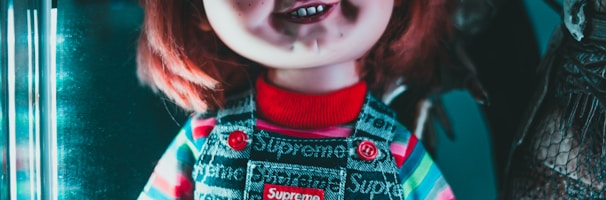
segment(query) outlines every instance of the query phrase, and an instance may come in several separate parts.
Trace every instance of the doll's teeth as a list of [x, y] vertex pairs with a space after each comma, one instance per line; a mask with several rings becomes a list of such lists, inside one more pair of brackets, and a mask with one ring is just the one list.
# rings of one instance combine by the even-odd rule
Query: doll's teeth
[[299, 8], [301, 9], [297, 9], [299, 10], [297, 11], [299, 16], [307, 16], [307, 12], [305, 8]]
[[316, 8], [314, 7], [309, 7], [308, 9], [307, 7], [307, 12], [309, 15], [313, 15], [316, 14]]
[[317, 11], [318, 12], [322, 12], [324, 9], [323, 5], [319, 5], [319, 7], [318, 5], [316, 9]]
[[317, 5], [319, 6], [315, 7], [300, 8], [296, 10], [291, 12], [290, 15], [300, 17], [304, 17], [314, 15], [320, 13], [324, 11], [324, 6], [322, 5]]

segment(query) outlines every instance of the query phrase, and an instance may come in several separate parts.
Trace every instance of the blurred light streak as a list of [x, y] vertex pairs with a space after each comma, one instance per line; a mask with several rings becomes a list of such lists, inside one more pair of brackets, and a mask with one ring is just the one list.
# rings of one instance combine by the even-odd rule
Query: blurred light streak
[[[57, 131], [57, 124], [56, 87], [57, 74], [56, 73], [56, 63], [57, 35], [57, 8], [52, 8], [50, 14], [50, 47], [50, 56], [49, 60], [50, 62], [48, 66], [50, 67], [49, 82], [51, 90], [49, 98], [51, 103], [50, 114], [50, 126], [51, 136], [50, 140], [52, 145], [49, 147], [51, 152], [50, 155], [52, 156], [51, 160], [52, 166], [51, 172], [52, 182], [50, 183], [53, 195], [51, 200], [57, 200], [59, 195], [58, 191], [58, 164]], [[60, 37], [59, 43], [63, 41], [63, 37]]]
[[16, 132], [15, 130], [16, 126], [15, 101], [15, 39], [14, 15], [13, 0], [8, 0], [7, 19], [7, 49], [8, 59], [7, 57], [8, 65], [7, 73], [8, 91], [8, 121], [9, 125], [8, 129], [9, 137], [9, 152], [10, 190], [10, 195], [11, 199], [17, 199], [17, 163]]

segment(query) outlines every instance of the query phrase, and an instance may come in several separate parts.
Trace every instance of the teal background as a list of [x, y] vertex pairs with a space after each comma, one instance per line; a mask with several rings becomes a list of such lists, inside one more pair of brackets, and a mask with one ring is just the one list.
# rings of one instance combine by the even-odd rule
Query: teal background
[[[553, 10], [548, 7], [543, 1], [537, 0], [524, 0], [524, 4], [529, 15], [534, 28], [536, 38], [539, 45], [541, 55], [544, 55], [551, 34], [561, 21], [557, 13]], [[561, 4], [563, 0], [555, 0]]]

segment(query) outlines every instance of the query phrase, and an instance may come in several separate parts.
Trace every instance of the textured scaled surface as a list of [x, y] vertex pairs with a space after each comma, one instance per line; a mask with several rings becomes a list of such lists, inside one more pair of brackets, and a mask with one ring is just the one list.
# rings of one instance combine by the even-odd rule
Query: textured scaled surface
[[530, 113], [528, 121], [517, 141], [509, 170], [508, 179], [504, 193], [506, 199], [606, 199], [606, 43], [606, 38], [602, 32], [606, 31], [605, 16], [595, 13], [590, 17], [591, 32], [584, 32], [584, 38], [579, 42], [574, 34], [569, 34], [561, 28], [559, 36], [554, 39], [555, 43], [543, 62], [542, 72], [545, 76], [545, 81], [543, 87], [538, 94], [536, 103]]
[[585, 10], [586, 6], [586, 0], [565, 0], [564, 4], [564, 23], [570, 32], [571, 35], [578, 41], [582, 40], [584, 36], [584, 32], [586, 24]]

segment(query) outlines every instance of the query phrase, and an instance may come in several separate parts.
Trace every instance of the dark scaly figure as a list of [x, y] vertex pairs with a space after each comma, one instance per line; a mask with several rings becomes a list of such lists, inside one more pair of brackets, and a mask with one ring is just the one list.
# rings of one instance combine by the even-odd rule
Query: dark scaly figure
[[563, 6], [564, 24], [553, 36], [550, 48], [539, 69], [543, 75], [541, 87], [537, 91], [535, 99], [521, 128], [520, 133], [514, 141], [512, 157], [510, 161], [507, 179], [501, 197], [505, 199], [606, 199], [606, 39], [606, 11], [603, 0], [565, 0]]

